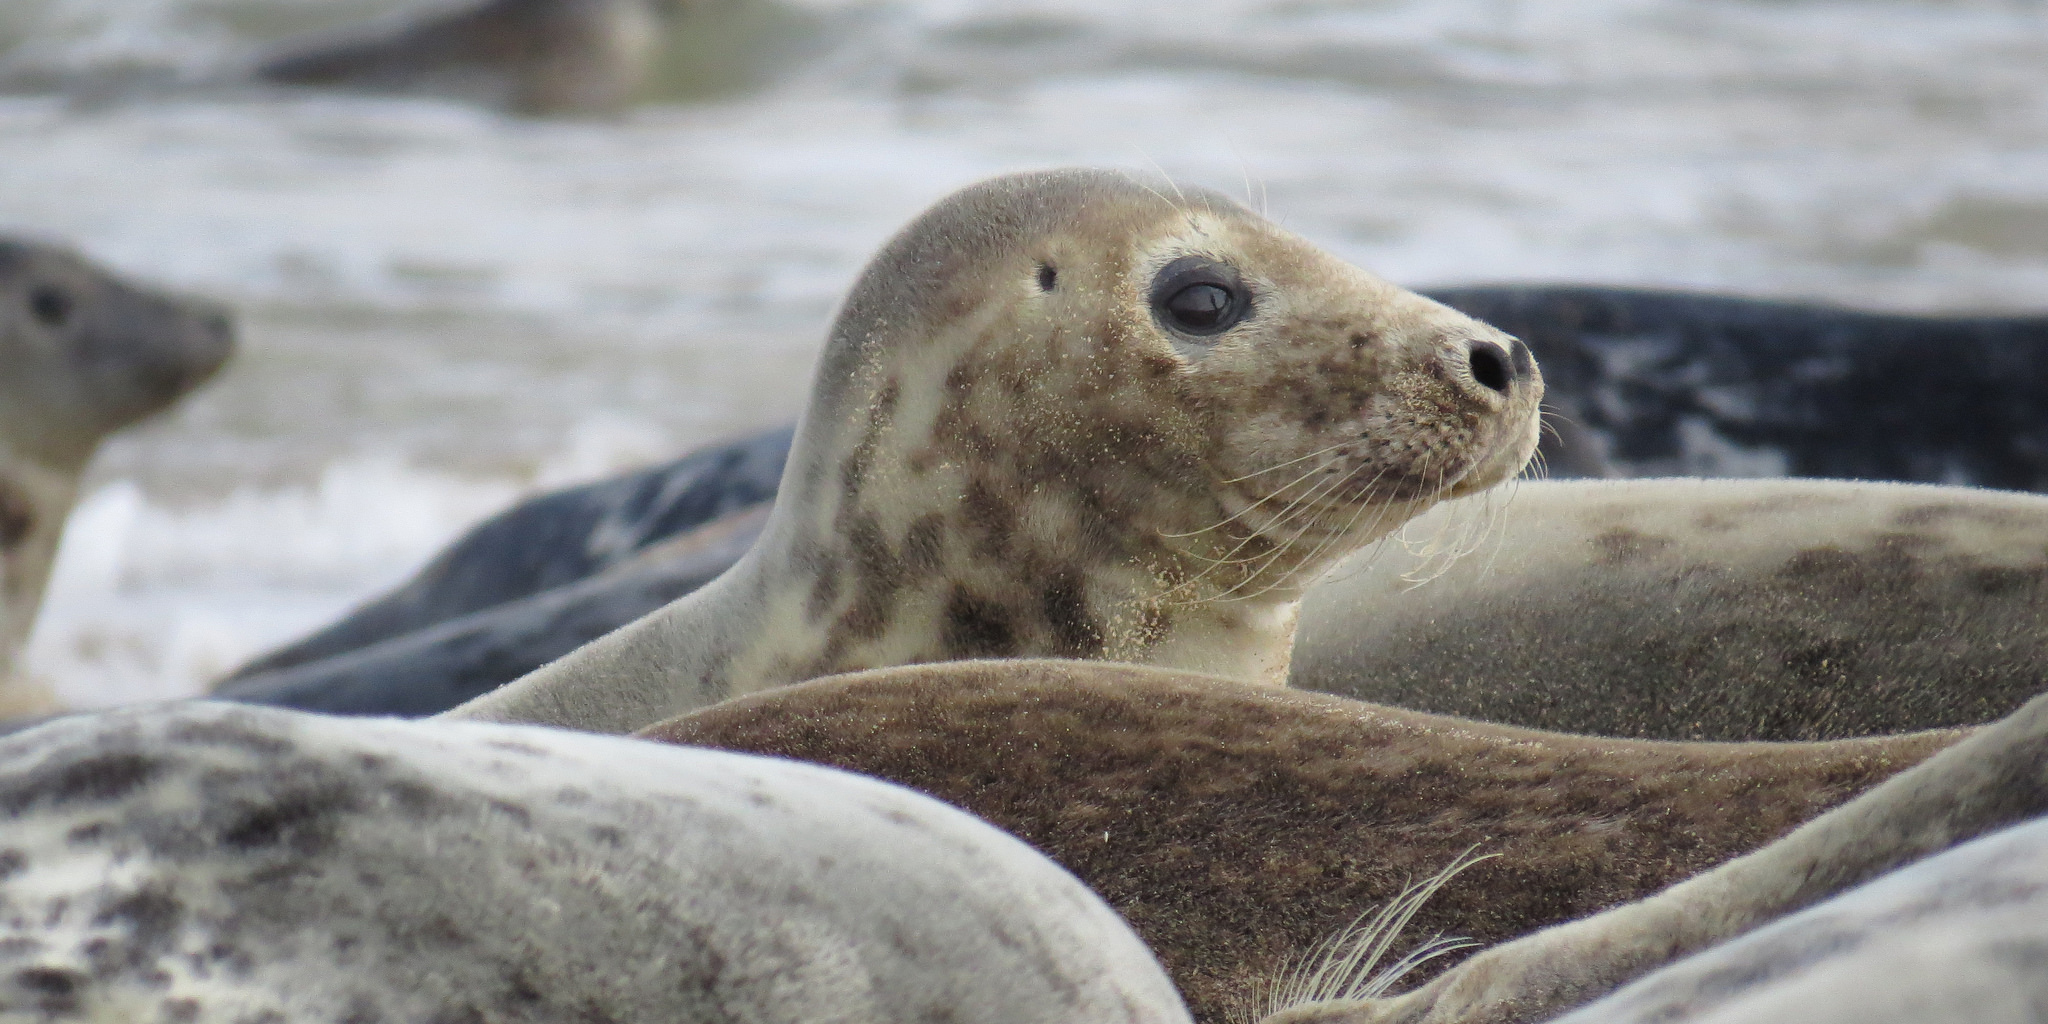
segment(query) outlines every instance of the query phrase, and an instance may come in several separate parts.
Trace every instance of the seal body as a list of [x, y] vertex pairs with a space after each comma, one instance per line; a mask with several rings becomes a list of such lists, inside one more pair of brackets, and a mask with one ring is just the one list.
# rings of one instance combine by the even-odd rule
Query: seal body
[[736, 563], [758, 534], [762, 515], [741, 516], [709, 529], [697, 529], [738, 511], [764, 512], [782, 472], [794, 431], [780, 427], [670, 463], [529, 499], [469, 530], [402, 586], [304, 639], [244, 665], [215, 688], [217, 697], [329, 711], [429, 714], [457, 705], [700, 587]]
[[1836, 1024], [1917, 1024], [1921, 1022], [2020, 1024], [2038, 1020], [2048, 986], [2035, 954], [2048, 939], [2048, 821], [2036, 820], [1917, 863], [1780, 921], [1663, 969], [1560, 1019], [1560, 1024], [1634, 1024], [1652, 1021], [1721, 1024], [1764, 1019]]
[[968, 1024], [1174, 1024], [1188, 1019], [1169, 982], [1127, 926], [1073, 878], [1017, 841], [954, 809], [884, 783], [790, 762], [544, 730], [469, 723], [338, 720], [283, 711], [194, 702], [69, 718], [0, 741], [0, 1017], [12, 1021], [426, 1020], [768, 1022], [953, 1020]]
[[196, 299], [170, 296], [131, 283], [63, 248], [17, 239], [0, 239], [0, 406], [0, 714], [31, 709], [27, 697], [7, 686], [14, 658], [33, 624], [62, 530], [88, 461], [106, 435], [159, 411], [213, 375], [233, 351], [232, 325], [224, 308]]
[[[1980, 489], [1834, 481], [1639, 480], [1519, 483], [1505, 503], [1448, 502], [1408, 526], [1402, 536], [1416, 551], [1390, 543], [1336, 570], [1306, 598], [1291, 679], [1293, 685], [1424, 710], [1560, 731], [1677, 739], [1808, 740], [1982, 723], [2007, 715], [2041, 690], [2039, 667], [2048, 657], [2048, 497]], [[1460, 538], [1463, 557], [1448, 563], [1425, 546], [1435, 537]]]
[[957, 805], [1017, 835], [1066, 866], [1122, 913], [1162, 960], [1200, 1021], [1246, 1021], [1262, 1016], [1270, 983], [1314, 954], [1317, 943], [1475, 847], [1496, 856], [1456, 876], [1420, 908], [1411, 935], [1450, 934], [1494, 944], [1639, 898], [1756, 848], [1956, 740], [1949, 732], [1819, 744], [1688, 744], [1564, 736], [1426, 715], [1302, 691], [1249, 687], [1228, 680], [1101, 662], [1025, 660], [936, 664], [833, 677], [736, 699], [657, 726], [644, 737], [808, 760], [898, 782]]
[[[1638, 978], [1960, 844], [2048, 814], [2048, 696], [2043, 696], [1818, 817], [1777, 841], [1645, 899], [1514, 940], [1472, 957], [1418, 988], [1394, 997], [1326, 1000], [1293, 1007], [1269, 1018], [1269, 1024], [1495, 1024], [1552, 1019], [1566, 1009], [1587, 1004]], [[1929, 930], [1930, 953], [1948, 955], [1948, 938]]]
[[660, 0], [488, 0], [478, 5], [408, 23], [291, 45], [256, 68], [257, 79], [286, 85], [335, 87], [360, 91], [448, 95], [526, 114], [596, 114], [616, 111], [629, 103], [645, 80], [659, 50], [666, 16], [674, 5]]
[[1283, 681], [1300, 591], [1330, 563], [1441, 499], [1481, 491], [1516, 474], [1534, 447], [1541, 382], [1524, 346], [1486, 326], [1340, 262], [1222, 197], [1202, 192], [1165, 193], [1117, 172], [1066, 170], [995, 178], [946, 198], [894, 238], [864, 272], [836, 320], [763, 537], [736, 567], [700, 591], [456, 711], [454, 715], [624, 731], [739, 693], [840, 671], [936, 660], [1054, 655], [1162, 664], [1273, 684]]
[[1686, 292], [1554, 285], [1433, 289], [1430, 296], [1524, 339], [1546, 369], [1557, 432], [1546, 438], [1544, 456], [1559, 475], [1627, 477], [1678, 476], [1756, 477], [1789, 476], [1964, 484], [2015, 490], [2048, 490], [2048, 316], [1924, 316]]

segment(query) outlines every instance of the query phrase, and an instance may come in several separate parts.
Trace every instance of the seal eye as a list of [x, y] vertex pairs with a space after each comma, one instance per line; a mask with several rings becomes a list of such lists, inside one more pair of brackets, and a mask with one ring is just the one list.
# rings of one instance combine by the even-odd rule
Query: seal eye
[[1235, 299], [1230, 291], [1216, 284], [1198, 283], [1182, 289], [1166, 300], [1166, 310], [1177, 326], [1194, 333], [1212, 333], [1229, 313]]
[[35, 318], [48, 327], [61, 327], [69, 318], [72, 307], [71, 299], [63, 292], [53, 287], [37, 287], [30, 293], [28, 304]]
[[1163, 328], [1183, 336], [1206, 337], [1221, 334], [1243, 320], [1251, 310], [1250, 296], [1233, 267], [1205, 257], [1189, 256], [1174, 260], [1161, 270], [1154, 281], [1151, 301], [1155, 318]]

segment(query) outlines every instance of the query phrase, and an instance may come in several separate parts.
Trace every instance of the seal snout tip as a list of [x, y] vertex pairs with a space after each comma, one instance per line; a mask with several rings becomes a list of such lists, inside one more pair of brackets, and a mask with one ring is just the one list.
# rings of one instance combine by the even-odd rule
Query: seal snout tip
[[1502, 345], [1486, 340], [1473, 340], [1466, 343], [1468, 366], [1473, 379], [1486, 388], [1504, 395], [1509, 393], [1516, 382], [1526, 377], [1527, 358], [1516, 360]]

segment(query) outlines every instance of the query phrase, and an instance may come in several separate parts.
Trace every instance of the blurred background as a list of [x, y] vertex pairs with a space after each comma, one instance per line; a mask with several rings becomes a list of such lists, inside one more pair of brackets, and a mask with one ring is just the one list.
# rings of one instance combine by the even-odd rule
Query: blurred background
[[614, 116], [532, 118], [446, 100], [288, 91], [233, 84], [279, 39], [438, 9], [418, 0], [8, 0], [0, 5], [0, 229], [65, 241], [133, 276], [231, 302], [241, 320], [242, 351], [216, 384], [103, 449], [72, 520], [26, 664], [74, 707], [197, 693], [208, 679], [399, 581], [463, 527], [533, 490], [586, 480], [796, 416], [833, 305], [868, 255], [905, 220], [955, 186], [1001, 171], [1078, 162], [1154, 171], [1237, 194], [1307, 238], [1405, 285], [1530, 281], [1677, 286], [1901, 310], [1989, 312], [2048, 308], [2048, 3], [1944, 0], [1310, 0], [1264, 2], [701, 0], [673, 19], [643, 99]]

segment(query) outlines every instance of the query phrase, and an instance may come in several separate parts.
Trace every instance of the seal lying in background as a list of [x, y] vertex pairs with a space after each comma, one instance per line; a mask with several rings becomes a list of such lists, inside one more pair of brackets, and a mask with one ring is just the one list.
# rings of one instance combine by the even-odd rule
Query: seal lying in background
[[759, 541], [732, 570], [691, 595], [450, 713], [454, 716], [623, 732], [741, 693], [856, 668], [978, 657], [1066, 656], [1152, 663], [1276, 685], [1284, 681], [1300, 591], [1328, 565], [1442, 499], [1479, 492], [1517, 474], [1535, 445], [1541, 381], [1525, 347], [1486, 326], [1340, 262], [1222, 196], [1197, 190], [1166, 195], [1119, 172], [1066, 170], [1001, 177], [959, 191], [910, 224], [865, 269], [833, 326], [773, 509]]
[[51, 1022], [426, 1021], [663, 1021], [690, 1024], [813, 1024], [820, 1021], [949, 1021], [961, 1024], [1176, 1024], [1189, 1020], [1168, 979], [1126, 925], [1081, 884], [1021, 843], [960, 812], [885, 783], [790, 762], [529, 728], [450, 722], [343, 721], [291, 712], [192, 702], [73, 717], [0, 741], [0, 1017]]
[[739, 698], [654, 727], [646, 738], [796, 758], [886, 778], [963, 807], [1047, 852], [1117, 908], [1160, 957], [1199, 1021], [1244, 1021], [1258, 1009], [1268, 983], [1362, 913], [1449, 864], [1470, 847], [1498, 856], [1460, 874], [1421, 906], [1413, 932], [1467, 936], [1492, 944], [1642, 897], [1753, 849], [1957, 740], [1954, 731], [1822, 744], [1681, 744], [1563, 736], [1425, 715], [1333, 697], [1124, 665], [1063, 661], [941, 663], [836, 677]]
[[1431, 296], [1525, 340], [1545, 369], [1550, 404], [1564, 433], [1545, 453], [1551, 466], [1574, 475], [1632, 477], [1678, 475], [1826, 477], [1973, 485], [2014, 490], [2048, 490], [2048, 316], [1914, 316], [1695, 293], [1587, 287], [1532, 286], [1439, 289]]
[[2048, 821], [2035, 820], [1928, 859], [1636, 981], [1608, 997], [1559, 1019], [1559, 1024], [1640, 1024], [1678, 1022], [1725, 1024], [1763, 1020], [1824, 1024], [2033, 1024], [2048, 999], [2048, 974], [2041, 971], [2040, 952], [2048, 943]]
[[216, 686], [214, 697], [337, 713], [428, 715], [449, 709], [701, 587], [731, 567], [754, 542], [782, 471], [794, 430], [778, 428], [649, 470], [540, 496], [498, 515], [467, 532], [405, 584], [310, 637], [243, 666]]
[[1390, 544], [1334, 572], [1306, 598], [1290, 684], [1416, 709], [1559, 731], [1671, 739], [1808, 740], [1980, 723], [2006, 715], [2042, 690], [2041, 667], [2048, 659], [2048, 497], [1960, 488], [1823, 481], [1648, 481], [1519, 483], [1503, 514], [1470, 502], [1446, 503], [1408, 526], [1405, 537], [1486, 531], [1452, 564]]
[[293, 44], [255, 69], [257, 79], [285, 85], [335, 87], [361, 91], [446, 95], [524, 114], [597, 114], [618, 111], [637, 95], [657, 56], [667, 20], [682, 6], [682, 0], [488, 0], [478, 5], [388, 28]]
[[[2048, 423], [2029, 373], [2048, 362], [2048, 317], [1909, 316], [1723, 296], [1572, 286], [1445, 288], [1423, 293], [1528, 339], [1542, 364], [1566, 368], [1546, 378], [1547, 401], [1555, 411], [1538, 452], [1549, 476], [1628, 476], [1677, 471], [1866, 476], [2030, 488], [2048, 467], [2025, 441]], [[222, 693], [238, 699], [349, 713], [432, 713], [484, 692], [575, 648], [604, 622], [622, 626], [716, 575], [700, 556], [666, 574], [648, 567], [596, 584], [585, 546], [613, 548], [615, 534], [568, 491], [538, 498], [458, 541], [419, 580], [308, 641], [239, 671]], [[678, 472], [701, 482], [709, 459], [737, 459], [731, 493], [752, 500], [771, 497], [781, 455], [755, 437], [593, 486], [600, 493], [659, 493]], [[651, 505], [646, 518], [675, 533], [706, 522], [691, 515], [705, 506], [692, 484], [669, 511]], [[1894, 379], [1940, 377], [1944, 388], [1888, 392], [1878, 387], [1887, 373]], [[635, 527], [635, 543], [659, 544], [670, 534]], [[490, 587], [446, 587], [448, 579], [489, 580]], [[505, 572], [537, 559], [547, 568], [527, 575]]]
[[[1727, 740], [1836, 738], [1986, 722], [2006, 714], [2039, 690], [2036, 666], [2048, 660], [2048, 633], [2038, 609], [2048, 602], [2048, 498], [1963, 488], [1779, 480], [1520, 482], [1505, 499], [1449, 502], [1410, 523], [1403, 538], [1457, 542], [1464, 556], [1445, 564], [1440, 548], [1414, 553], [1391, 541], [1369, 550], [1306, 592], [1289, 684], [1405, 707], [1558, 731], [1649, 738]], [[641, 593], [618, 577], [601, 576], [359, 652], [222, 688], [223, 697], [357, 713], [427, 713], [522, 666], [502, 656], [530, 646], [573, 644], [578, 634], [548, 624]], [[681, 587], [742, 551], [753, 520], [741, 517], [704, 536], [696, 554], [631, 569], [649, 576], [664, 564]]]
[[233, 351], [232, 325], [226, 310], [210, 302], [161, 294], [125, 280], [65, 249], [17, 239], [0, 238], [0, 716], [38, 709], [47, 698], [7, 682], [13, 662], [35, 619], [65, 520], [75, 500], [84, 467], [107, 435], [161, 410], [214, 374]]

